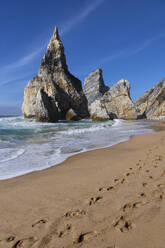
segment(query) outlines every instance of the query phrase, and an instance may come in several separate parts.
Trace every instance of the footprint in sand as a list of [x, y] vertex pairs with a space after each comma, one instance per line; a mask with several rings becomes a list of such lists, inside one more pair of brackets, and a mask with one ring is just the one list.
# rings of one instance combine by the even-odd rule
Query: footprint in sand
[[98, 202], [102, 199], [104, 198], [100, 196], [96, 196], [98, 197], [92, 197], [89, 202], [89, 204], [90, 206], [97, 203]]
[[147, 185], [146, 181], [145, 183], [144, 181], [142, 184], [143, 187], [146, 187]]
[[117, 184], [120, 183], [122, 184], [127, 181], [126, 180], [125, 178], [118, 178], [120, 179], [117, 178], [113, 180], [115, 181], [113, 182], [118, 183], [113, 186], [112, 185], [107, 187], [103, 187], [99, 188], [98, 192], [99, 190], [99, 192], [104, 191], [110, 191], [116, 188], [114, 187], [119, 185]]
[[162, 200], [164, 196], [164, 191], [163, 193], [160, 187], [158, 190], [154, 190], [152, 193], [152, 195], [155, 199]]
[[30, 238], [19, 240], [11, 247], [13, 248], [31, 248], [34, 243], [38, 240], [37, 237], [30, 237]]
[[136, 226], [131, 222], [131, 221], [127, 219], [122, 215], [118, 220], [113, 223], [113, 226], [118, 230], [123, 233], [128, 232]]
[[15, 240], [16, 237], [15, 236], [11, 236], [6, 239], [7, 242], [11, 242]]
[[100, 187], [98, 191], [100, 192], [106, 189], [103, 187], [101, 187], [101, 189]]
[[138, 166], [139, 166], [142, 161], [140, 160], [135, 164]]
[[86, 214], [85, 210], [80, 210], [78, 209], [74, 211], [70, 211], [64, 214], [65, 217], [79, 217], [85, 215], [86, 215]]
[[98, 192], [99, 190], [99, 192], [104, 191], [109, 191], [115, 188], [113, 187], [115, 186], [110, 186], [108, 187], [103, 187], [99, 188]]
[[146, 197], [146, 194], [143, 192], [139, 194], [139, 197]]
[[32, 227], [33, 227], [40, 225], [45, 224], [49, 221], [48, 220], [47, 218], [43, 219], [42, 219], [33, 224], [32, 223]]
[[108, 191], [110, 191], [114, 189], [114, 187], [112, 186], [110, 186], [105, 189]]
[[161, 155], [157, 155], [155, 158], [155, 161], [162, 161], [163, 157]]
[[122, 179], [121, 180], [121, 184], [122, 184], [127, 180], [124, 178]]
[[68, 234], [68, 232], [72, 229], [72, 225], [70, 224], [68, 224], [66, 225], [64, 230], [60, 231], [57, 233], [59, 238], [61, 238], [67, 234]]
[[122, 207], [123, 212], [127, 212], [135, 208], [141, 207], [140, 206], [144, 203], [140, 201], [136, 201], [138, 202], [130, 203], [126, 203], [123, 207], [123, 209]]
[[115, 183], [119, 181], [118, 177], [117, 179], [116, 177], [114, 180]]
[[165, 186], [162, 184], [158, 184], [157, 187], [159, 188], [163, 188]]
[[74, 240], [75, 238], [74, 243], [81, 243], [91, 238], [96, 235], [97, 235], [97, 232], [95, 231], [92, 231], [84, 233], [78, 235], [78, 236], [74, 238]]
[[126, 175], [124, 176], [128, 177], [134, 174], [133, 172], [128, 172], [124, 174]]

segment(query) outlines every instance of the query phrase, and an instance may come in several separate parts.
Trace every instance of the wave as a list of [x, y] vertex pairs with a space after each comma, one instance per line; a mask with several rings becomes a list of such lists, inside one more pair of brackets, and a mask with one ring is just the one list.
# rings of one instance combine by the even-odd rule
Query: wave
[[3, 149], [0, 149], [0, 156], [1, 158], [0, 163], [8, 162], [9, 161], [17, 158], [22, 155], [25, 151], [24, 149], [18, 149], [7, 148]]
[[125, 121], [118, 119], [116, 119], [112, 121], [100, 122], [96, 123], [98, 124], [94, 124], [91, 126], [83, 128], [78, 128], [74, 129], [76, 128], [69, 129], [65, 131], [61, 131], [60, 133], [62, 134], [71, 135], [81, 134], [85, 133], [98, 131], [102, 130], [107, 129], [113, 126], [118, 126], [123, 125], [121, 124]]
[[102, 122], [93, 122], [90, 120], [83, 120], [76, 122], [60, 121], [56, 123], [39, 123], [32, 119], [25, 119], [21, 116], [17, 117], [10, 117], [0, 118], [0, 179], [5, 179], [25, 174], [34, 171], [45, 169], [54, 165], [56, 165], [62, 162], [72, 155], [83, 152], [97, 149], [114, 145], [123, 141], [128, 140], [131, 135], [142, 133], [150, 131], [148, 128], [149, 124], [143, 121], [138, 121], [134, 122], [121, 120], [119, 119]]

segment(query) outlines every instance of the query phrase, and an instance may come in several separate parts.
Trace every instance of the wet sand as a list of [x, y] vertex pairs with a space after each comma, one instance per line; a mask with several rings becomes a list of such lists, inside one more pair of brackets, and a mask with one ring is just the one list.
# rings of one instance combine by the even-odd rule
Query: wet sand
[[61, 248], [65, 247], [104, 248], [164, 248], [165, 246], [165, 176], [165, 138], [164, 123], [155, 127], [159, 132], [131, 137], [129, 141], [117, 145], [112, 147], [79, 154], [70, 158], [60, 165], [38, 172], [31, 173], [27, 175], [7, 180], [0, 181], [0, 248]]

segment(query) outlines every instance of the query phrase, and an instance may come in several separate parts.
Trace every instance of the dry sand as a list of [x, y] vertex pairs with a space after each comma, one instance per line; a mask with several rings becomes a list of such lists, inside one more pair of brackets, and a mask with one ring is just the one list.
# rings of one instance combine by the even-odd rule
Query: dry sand
[[32, 173], [24, 176], [4, 181], [0, 181], [0, 248], [61, 248], [65, 247], [104, 248], [165, 248], [165, 200], [164, 196], [165, 178], [165, 131], [161, 131], [153, 134], [140, 135], [135, 137], [128, 141], [109, 148], [92, 151], [77, 155], [69, 159], [61, 165], [39, 172]]

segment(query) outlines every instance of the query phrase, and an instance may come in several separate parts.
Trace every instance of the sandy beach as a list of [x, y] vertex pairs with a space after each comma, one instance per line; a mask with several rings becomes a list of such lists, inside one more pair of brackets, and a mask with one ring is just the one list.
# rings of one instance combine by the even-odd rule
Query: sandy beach
[[0, 248], [61, 248], [65, 247], [104, 248], [165, 248], [165, 202], [164, 197], [165, 175], [165, 132], [162, 127], [158, 132], [133, 137], [128, 141], [109, 148], [97, 150], [79, 154], [70, 158], [62, 164], [43, 171], [36, 172], [23, 176], [7, 180], [0, 181], [0, 197], [1, 201], [0, 208], [1, 223], [0, 228]]

